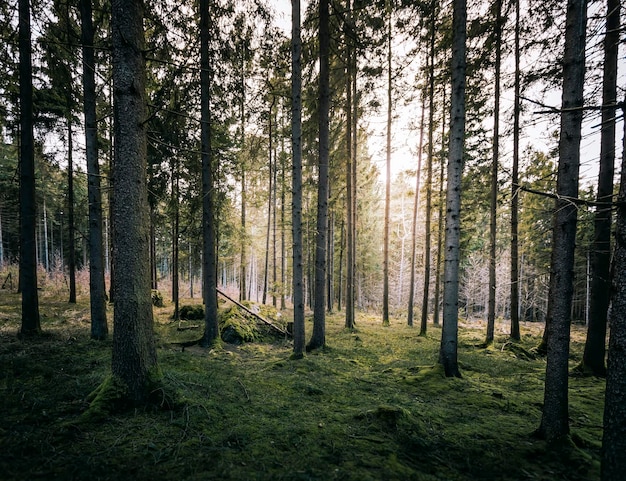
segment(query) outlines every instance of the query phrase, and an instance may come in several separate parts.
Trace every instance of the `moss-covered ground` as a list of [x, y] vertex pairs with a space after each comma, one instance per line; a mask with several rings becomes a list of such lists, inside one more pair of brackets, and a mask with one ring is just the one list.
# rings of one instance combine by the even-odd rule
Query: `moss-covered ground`
[[[344, 330], [342, 313], [327, 318], [327, 348], [292, 361], [289, 340], [270, 338], [208, 350], [195, 346], [183, 349], [177, 344], [202, 335], [190, 320], [183, 330], [170, 320], [172, 307], [155, 308], [159, 364], [164, 375], [163, 388], [176, 403], [174, 409], [137, 409], [95, 418], [80, 417], [88, 408], [87, 397], [109, 374], [111, 343], [89, 340], [89, 309], [86, 301], [75, 306], [47, 299], [41, 307], [43, 335], [35, 340], [18, 340], [19, 297], [3, 292], [0, 296], [0, 480], [70, 479], [75, 480], [462, 480], [598, 480], [604, 381], [590, 377], [572, 377], [570, 383], [571, 442], [552, 448], [532, 435], [540, 421], [545, 361], [532, 355], [532, 347], [538, 344], [541, 326], [523, 325], [524, 339], [516, 346], [509, 345], [503, 332], [489, 349], [479, 347], [485, 333], [478, 323], [462, 326], [459, 353], [463, 379], [445, 379], [436, 364], [440, 329], [430, 326], [426, 338], [397, 318], [384, 328], [378, 316], [358, 315], [356, 331]], [[580, 359], [584, 330], [574, 326], [571, 363], [573, 368]]]

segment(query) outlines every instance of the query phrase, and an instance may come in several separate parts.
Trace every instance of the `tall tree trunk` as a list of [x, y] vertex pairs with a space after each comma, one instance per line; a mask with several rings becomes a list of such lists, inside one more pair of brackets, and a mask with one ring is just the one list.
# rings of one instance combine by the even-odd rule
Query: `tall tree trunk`
[[[68, 181], [68, 240], [68, 259], [69, 281], [69, 303], [76, 303], [76, 279], [75, 238], [74, 203], [73, 170], [73, 133], [71, 121], [71, 114], [68, 113], [67, 123], [68, 143], [68, 165], [67, 169]], [[68, 98], [68, 112], [71, 112], [71, 102]]]
[[292, 0], [292, 37], [291, 41], [292, 55], [292, 81], [291, 85], [292, 107], [292, 155], [293, 159], [292, 168], [292, 236], [293, 247], [292, 254], [293, 296], [294, 316], [293, 320], [294, 347], [293, 358], [302, 358], [305, 346], [304, 301], [303, 268], [302, 215], [302, 145], [301, 122], [302, 104], [301, 93], [302, 89], [301, 66], [301, 17], [300, 0]]
[[444, 220], [443, 208], [444, 204], [444, 180], [445, 138], [446, 112], [446, 89], [445, 84], [442, 89], [442, 111], [441, 136], [442, 152], [440, 157], [439, 176], [439, 185], [438, 197], [439, 201], [438, 210], [437, 243], [437, 253], [435, 269], [435, 287], [433, 313], [433, 325], [439, 325], [440, 321], [440, 305], [441, 277], [441, 266], [443, 258]]
[[583, 99], [583, 87], [585, 68], [586, 20], [587, 0], [568, 0], [565, 33], [565, 50], [563, 60], [563, 87], [557, 187], [557, 197], [553, 218], [553, 229], [550, 290], [549, 295], [552, 304], [546, 324], [547, 336], [547, 360], [543, 410], [539, 434], [551, 442], [569, 434], [568, 409], [568, 367], [571, 312], [573, 289], [573, 273], [577, 218], [577, 208], [569, 199], [578, 197], [581, 130]]
[[520, 6], [520, 0], [515, 0], [515, 65], [514, 94], [513, 145], [513, 154], [511, 200], [511, 239], [510, 243], [511, 259], [511, 278], [510, 335], [511, 339], [517, 341], [521, 340], [519, 318], [520, 310], [519, 301], [520, 285], [519, 264], [519, 248], [518, 225], [519, 203], [519, 166], [520, 114]]
[[326, 242], [328, 222], [329, 166], [329, 121], [330, 99], [329, 70], [330, 39], [329, 26], [329, 0], [320, 0], [319, 7], [319, 57], [320, 61], [319, 86], [319, 145], [318, 178], [317, 220], [315, 262], [315, 278], [313, 331], [312, 336], [307, 346], [307, 351], [325, 346], [325, 314], [326, 306], [325, 293], [326, 271]]
[[245, 56], [242, 52], [241, 78], [240, 83], [241, 95], [239, 109], [241, 128], [241, 144], [240, 151], [244, 154], [240, 160], [241, 170], [241, 178], [240, 182], [241, 188], [241, 193], [240, 250], [241, 248], [240, 259], [239, 292], [239, 301], [241, 302], [246, 299], [246, 280], [247, 256], [246, 214], [247, 202], [246, 170], [245, 137], [246, 118], [245, 115], [246, 90], [245, 73]]
[[179, 191], [179, 173], [178, 160], [174, 161], [172, 180], [172, 204], [174, 211], [174, 221], [172, 227], [172, 301], [174, 305], [173, 320], [178, 322], [179, 318], [179, 235], [180, 228]]
[[19, 0], [18, 4], [19, 14], [19, 89], [20, 111], [20, 188], [19, 192], [20, 204], [20, 250], [19, 277], [20, 291], [22, 295], [22, 316], [19, 334], [24, 337], [41, 333], [37, 285], [36, 223], [34, 146], [33, 125], [32, 54], [30, 20], [30, 9], [29, 0]]
[[274, 174], [275, 168], [273, 164], [273, 109], [276, 98], [273, 94], [268, 114], [269, 124], [268, 134], [269, 142], [268, 156], [269, 170], [269, 185], [268, 192], [267, 215], [266, 243], [265, 248], [265, 258], [264, 279], [262, 303], [266, 305], [269, 279], [269, 267], [270, 245], [270, 237], [272, 221], [272, 212], [274, 185]]
[[613, 192], [615, 153], [615, 122], [617, 94], [616, 95], [617, 82], [621, 4], [620, 0], [607, 0], [607, 30], [604, 40], [603, 104], [602, 116], [600, 164], [598, 180], [597, 200], [605, 205], [597, 207], [594, 217], [594, 234], [591, 264], [591, 288], [587, 336], [583, 358], [583, 366], [595, 375], [602, 376], [606, 373], [604, 360], [605, 356], [607, 313], [609, 308], [611, 243], [611, 210], [610, 205]]
[[[353, 76], [352, 67], [353, 62], [352, 57], [354, 55], [351, 47], [349, 31], [351, 24], [345, 25], [346, 51], [346, 160], [347, 164], [346, 169], [346, 280], [345, 307], [346, 307], [345, 320], [345, 327], [349, 329], [353, 329], [355, 324], [354, 311], [354, 234], [354, 208], [355, 202], [353, 196], [353, 163], [354, 157], [352, 151], [353, 144], [352, 135], [353, 121], [352, 116], [353, 112], [352, 83]], [[348, 1], [348, 12], [350, 12], [350, 1]]]
[[203, 297], [205, 305], [205, 330], [201, 343], [202, 347], [210, 347], [219, 337], [217, 291], [217, 258], [216, 235], [216, 221], [214, 191], [214, 162], [212, 149], [210, 91], [212, 80], [212, 71], [209, 56], [210, 26], [209, 0], [199, 0], [200, 16], [201, 68], [200, 76], [201, 84], [201, 146], [202, 168], [203, 242]]
[[94, 32], [92, 16], [92, 0], [80, 0], [81, 26], [81, 35], [83, 59], [83, 98], [84, 106], [86, 159], [87, 165], [88, 183], [89, 225], [89, 257], [91, 332], [91, 339], [102, 340], [108, 336], [108, 328], [106, 310], [106, 292], [104, 270], [102, 206], [102, 200], [98, 151], [96, 104], [94, 38]]
[[409, 290], [408, 313], [407, 322], [409, 326], [413, 326], [413, 312], [415, 285], [417, 231], [417, 217], [419, 205], [420, 189], [421, 188], [420, 181], [422, 164], [423, 142], [425, 126], [425, 95], [422, 94], [420, 129], [420, 137], [418, 151], [418, 161], [416, 173], [416, 185], [413, 209], [412, 228], [411, 253], [411, 266]]
[[460, 245], [460, 204], [464, 149], [465, 121], [466, 29], [466, 0], [453, 0], [452, 76], [451, 115], [447, 187], [446, 212], [443, 309], [443, 324], [439, 360], [443, 366], [447, 377], [460, 377], [457, 354], [458, 346], [458, 300]]
[[[275, 145], [273, 154], [274, 156], [273, 183], [272, 198], [272, 209], [273, 213], [272, 220], [272, 305], [275, 309], [277, 306], [277, 297], [276, 292], [278, 283], [277, 282], [277, 270], [278, 266], [277, 257], [277, 179], [278, 163], [277, 150]], [[277, 124], [277, 120], [275, 117], [275, 124]]]
[[[286, 229], [285, 231], [286, 221], [285, 217], [286, 211], [285, 205], [286, 201], [286, 163], [287, 155], [285, 151], [285, 137], [283, 134], [282, 139], [282, 145], [281, 149], [282, 153], [281, 160], [281, 238], [281, 261], [280, 302], [280, 309], [285, 311], [286, 307], [286, 264]], [[286, 129], [286, 125], [282, 126]]]
[[383, 326], [389, 326], [389, 252], [390, 218], [391, 166], [391, 139], [392, 117], [392, 61], [391, 42], [392, 38], [391, 15], [391, 7], [390, 0], [386, 0], [387, 30], [387, 121], [386, 144], [386, 172], [385, 195], [384, 226], [383, 255]]
[[[624, 128], [620, 188], [618, 200], [616, 234], [616, 243], [612, 271], [611, 311], [609, 316], [610, 332], [607, 366], [605, 405], [604, 410], [601, 475], [602, 481], [612, 481], [622, 479], [626, 469], [626, 406], [626, 123]], [[626, 113], [626, 100], [622, 106], [622, 111]]]
[[438, 11], [435, 0], [431, 4], [431, 21], [429, 37], [429, 65], [428, 69], [429, 87], [429, 109], [428, 152], [426, 183], [425, 230], [424, 253], [424, 278], [421, 319], [420, 334], [425, 335], [427, 331], [427, 324], [429, 308], [431, 265], [431, 230], [432, 208], [432, 182], [434, 142], [434, 80], [435, 38], [435, 25]]
[[146, 138], [145, 65], [143, 55], [145, 48], [143, 25], [143, 1], [113, 0], [112, 5], [112, 33], [115, 131], [114, 198], [113, 236], [115, 242], [114, 261], [116, 276], [113, 344], [112, 353], [112, 374], [125, 385], [127, 397], [134, 403], [142, 403], [149, 399], [158, 373], [156, 348], [153, 330], [153, 317], [150, 288], [149, 237], [146, 161]]
[[495, 0], [495, 30], [494, 34], [495, 52], [495, 70], [494, 75], [495, 79], [494, 94], [494, 124], [492, 154], [491, 179], [490, 206], [490, 238], [489, 261], [489, 282], [488, 303], [486, 345], [490, 345], [494, 339], [496, 300], [496, 263], [497, 219], [498, 175], [499, 151], [499, 130], [500, 108], [500, 88], [501, 54], [502, 49], [501, 40], [501, 34], [503, 26], [503, 21], [501, 12], [502, 0]]

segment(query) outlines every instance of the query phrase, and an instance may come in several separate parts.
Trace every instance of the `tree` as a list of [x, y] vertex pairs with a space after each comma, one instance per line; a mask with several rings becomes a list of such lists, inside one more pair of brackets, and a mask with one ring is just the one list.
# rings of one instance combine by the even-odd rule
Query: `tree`
[[36, 223], [35, 188], [35, 174], [33, 120], [32, 54], [30, 22], [30, 9], [29, 0], [19, 0], [19, 89], [20, 111], [20, 258], [19, 270], [22, 299], [22, 318], [19, 334], [23, 336], [37, 335], [41, 332], [37, 284], [37, 267], [35, 227]]
[[607, 315], [609, 306], [611, 247], [611, 218], [612, 212], [610, 207], [613, 193], [613, 188], [615, 153], [615, 128], [617, 75], [620, 28], [620, 0], [607, 0], [606, 32], [604, 42], [602, 113], [600, 149], [600, 165], [598, 177], [597, 198], [598, 204], [594, 217], [594, 234], [591, 258], [591, 279], [588, 329], [582, 363], [584, 369], [589, 369], [594, 375], [601, 376], [605, 375], [605, 352]]
[[292, 238], [293, 247], [292, 256], [292, 280], [294, 315], [293, 321], [294, 347], [294, 358], [302, 358], [305, 341], [304, 306], [303, 265], [302, 226], [302, 141], [301, 126], [302, 104], [301, 43], [301, 23], [300, 0], [292, 0], [292, 36], [291, 40], [292, 56], [292, 83], [291, 87], [292, 107], [292, 117], [291, 121], [292, 131]]
[[153, 331], [153, 318], [150, 285], [149, 234], [146, 163], [146, 117], [143, 12], [143, 1], [115, 0], [111, 3], [112, 19], [112, 30], [115, 137], [114, 187], [113, 234], [115, 245], [113, 262], [116, 274], [113, 346], [112, 353], [112, 375], [126, 388], [126, 395], [130, 401], [137, 404], [147, 402], [158, 377], [156, 346]]
[[[428, 93], [429, 98], [428, 145], [426, 180], [425, 184], [426, 194], [425, 220], [424, 261], [424, 280], [421, 317], [420, 332], [421, 335], [426, 335], [427, 327], [430, 291], [431, 265], [431, 230], [432, 208], [432, 184], [434, 141], [434, 130], [435, 126], [434, 121], [434, 91], [435, 75], [434, 71], [435, 51], [435, 26], [438, 9], [434, 0], [431, 4], [431, 18], [429, 32]], [[435, 303], [439, 302], [436, 298]]]
[[568, 408], [568, 368], [572, 297], [573, 291], [573, 272], [577, 217], [577, 207], [569, 200], [578, 196], [581, 130], [583, 99], [583, 87], [585, 68], [586, 18], [587, 0], [568, 0], [565, 30], [565, 49], [563, 59], [563, 81], [557, 188], [553, 219], [550, 289], [549, 298], [551, 302], [546, 323], [547, 337], [547, 359], [543, 409], [541, 423], [537, 433], [551, 442], [569, 434]]
[[330, 40], [329, 23], [329, 0], [319, 0], [319, 57], [320, 63], [319, 86], [319, 143], [318, 176], [317, 221], [315, 260], [315, 288], [314, 321], [312, 337], [307, 345], [307, 350], [323, 347], [325, 343], [325, 315], [326, 305], [325, 294], [326, 272], [326, 237], [328, 233], [329, 163], [329, 120], [330, 98], [329, 73]]
[[209, 58], [210, 27], [209, 23], [209, 0], [200, 0], [199, 4], [200, 12], [200, 44], [201, 55], [200, 59], [201, 105], [201, 147], [202, 169], [202, 197], [203, 267], [204, 289], [203, 295], [205, 306], [205, 329], [201, 344], [206, 348], [219, 339], [219, 329], [217, 315], [218, 306], [217, 301], [217, 263], [214, 177], [214, 162], [212, 149], [210, 92], [212, 77], [212, 70]]
[[[602, 481], [611, 481], [622, 479], [626, 468], [626, 416], [626, 256], [626, 127], [625, 125], [622, 158], [620, 186], [617, 211], [616, 242], [612, 270], [611, 311], [609, 317], [610, 331], [604, 415], [604, 427], [602, 445], [602, 453], [601, 476]], [[625, 102], [621, 108], [626, 113]]]
[[383, 250], [383, 325], [388, 327], [389, 323], [389, 240], [390, 218], [391, 175], [391, 140], [392, 118], [392, 33], [391, 0], [386, 0], [387, 32], [387, 119], [386, 146], [386, 172], [385, 195], [385, 212], [384, 225]]
[[519, 323], [519, 294], [520, 290], [519, 273], [519, 248], [518, 225], [519, 203], [519, 149], [520, 127], [520, 25], [520, 0], [515, 0], [515, 35], [514, 62], [515, 66], [514, 81], [513, 132], [513, 157], [511, 173], [511, 238], [510, 242], [511, 260], [511, 281], [510, 336], [512, 340], [519, 341], [521, 337]]
[[446, 377], [460, 377], [457, 355], [458, 343], [458, 300], [460, 245], [460, 210], [465, 132], [465, 86], [466, 64], [465, 54], [466, 48], [466, 0], [454, 0], [453, 5], [452, 80], [450, 134], [448, 163], [445, 233], [444, 283], [443, 302], [443, 325], [439, 358], [439, 363], [443, 365]]
[[495, 79], [494, 106], [494, 123], [492, 157], [491, 176], [490, 207], [490, 221], [489, 278], [488, 309], [486, 343], [488, 345], [493, 343], [494, 338], [496, 299], [496, 287], [497, 217], [498, 183], [499, 143], [500, 89], [501, 51], [502, 51], [501, 38], [501, 33], [503, 28], [502, 9], [502, 0], [495, 0], [494, 6], [495, 10], [495, 23], [494, 28], [495, 60], [494, 75]]
[[83, 94], [85, 125], [85, 138], [88, 179], [89, 214], [89, 264], [90, 286], [91, 328], [91, 338], [100, 340], [105, 339], [108, 334], [106, 307], [102, 227], [102, 202], [100, 184], [100, 172], [98, 158], [95, 75], [94, 34], [92, 15], [92, 0], [80, 0], [81, 26], [81, 35], [83, 59]]
[[411, 267], [409, 289], [408, 314], [407, 324], [413, 327], [414, 293], [415, 283], [416, 265], [417, 223], [417, 217], [419, 205], [420, 191], [421, 186], [420, 184], [422, 164], [423, 145], [425, 125], [425, 104], [426, 100], [424, 95], [422, 95], [420, 126], [420, 133], [418, 151], [418, 160], [416, 174], [415, 195], [414, 200], [412, 222], [411, 245]]

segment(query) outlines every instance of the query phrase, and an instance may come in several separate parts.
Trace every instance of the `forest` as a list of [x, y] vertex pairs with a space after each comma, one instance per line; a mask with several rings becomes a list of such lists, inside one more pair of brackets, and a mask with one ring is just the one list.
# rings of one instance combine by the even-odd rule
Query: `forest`
[[0, 4], [0, 236], [0, 479], [211, 479], [622, 480], [626, 469], [626, 59], [621, 1], [451, 0], [340, 0], [145, 2], [141, 0], [9, 0]]

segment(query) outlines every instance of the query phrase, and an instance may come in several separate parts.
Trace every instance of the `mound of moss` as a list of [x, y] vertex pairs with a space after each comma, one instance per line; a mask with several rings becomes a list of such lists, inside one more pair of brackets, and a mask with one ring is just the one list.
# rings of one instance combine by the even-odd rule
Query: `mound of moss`
[[243, 314], [241, 310], [235, 306], [221, 310], [218, 314], [218, 320], [222, 341], [232, 344], [241, 344], [245, 342], [252, 342], [258, 339], [260, 334], [256, 321]]
[[204, 320], [204, 307], [200, 303], [195, 305], [184, 305], [180, 307], [179, 314], [180, 319], [185, 320]]

